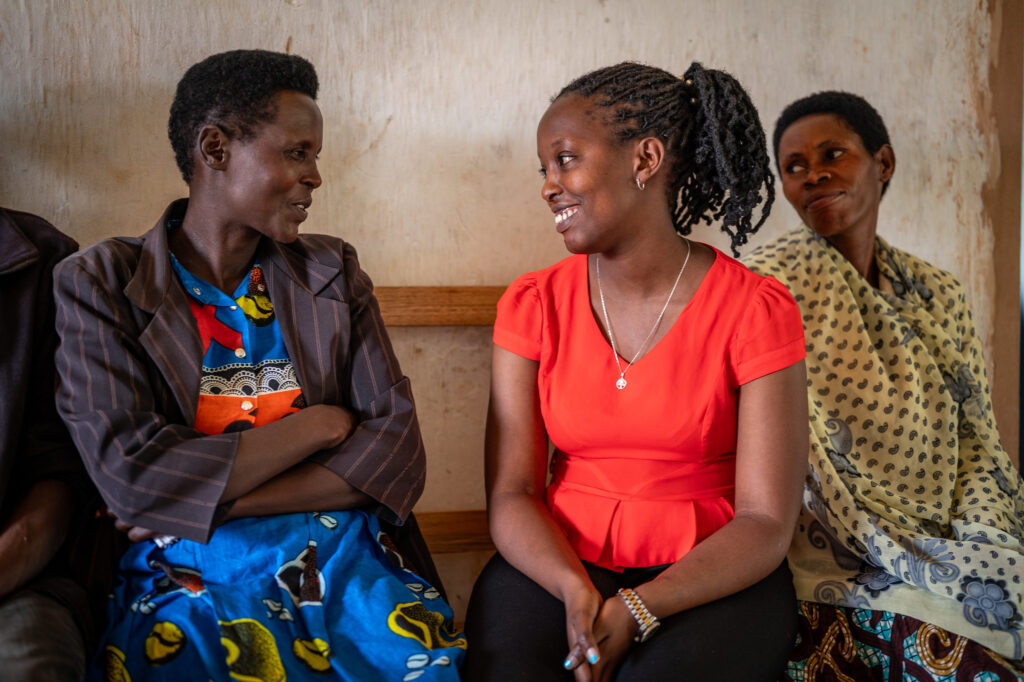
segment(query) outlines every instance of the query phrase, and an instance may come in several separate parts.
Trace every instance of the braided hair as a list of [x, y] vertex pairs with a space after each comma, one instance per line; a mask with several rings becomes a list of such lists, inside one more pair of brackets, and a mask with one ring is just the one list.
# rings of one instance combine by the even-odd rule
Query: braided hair
[[[588, 73], [567, 85], [553, 100], [571, 94], [593, 99], [597, 105], [610, 110], [604, 121], [620, 141], [652, 136], [660, 138], [667, 148], [670, 165], [668, 175], [668, 200], [675, 230], [685, 236], [702, 220], [709, 225], [717, 219], [730, 238], [733, 254], [739, 256], [739, 249], [766, 220], [774, 199], [774, 182], [762, 127], [755, 107], [739, 82], [725, 72], [705, 69], [695, 61], [681, 79], [661, 69], [637, 63], [625, 62]], [[758, 221], [753, 222], [753, 211], [764, 200]]]
[[[775, 125], [773, 136], [773, 147], [776, 158], [776, 167], [779, 168], [778, 152], [782, 134], [796, 121], [807, 116], [817, 114], [832, 114], [839, 118], [859, 136], [869, 154], [874, 155], [883, 145], [890, 145], [890, 137], [884, 122], [877, 110], [861, 96], [841, 91], [822, 91], [797, 100], [787, 106], [780, 115]], [[890, 181], [886, 179], [882, 189], [883, 197]]]
[[216, 124], [229, 136], [244, 140], [254, 135], [258, 124], [273, 121], [278, 115], [273, 96], [282, 91], [297, 91], [315, 99], [318, 91], [318, 79], [313, 65], [301, 57], [262, 50], [235, 50], [210, 56], [189, 68], [178, 83], [168, 122], [168, 133], [180, 172], [186, 183], [191, 181], [194, 170], [192, 149], [200, 130], [207, 124]]

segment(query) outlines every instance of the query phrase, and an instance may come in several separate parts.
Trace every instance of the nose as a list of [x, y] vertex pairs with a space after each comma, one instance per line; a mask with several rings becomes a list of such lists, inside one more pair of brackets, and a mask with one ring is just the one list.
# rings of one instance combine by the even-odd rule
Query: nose
[[551, 203], [561, 192], [561, 187], [555, 180], [555, 174], [550, 172], [545, 177], [541, 191], [542, 197], [546, 202]]
[[815, 185], [832, 178], [831, 172], [827, 169], [822, 167], [815, 167], [810, 169], [807, 175], [806, 184]]
[[317, 164], [315, 160], [312, 160], [301, 182], [312, 189], [315, 189], [322, 185], [322, 178], [318, 170]]

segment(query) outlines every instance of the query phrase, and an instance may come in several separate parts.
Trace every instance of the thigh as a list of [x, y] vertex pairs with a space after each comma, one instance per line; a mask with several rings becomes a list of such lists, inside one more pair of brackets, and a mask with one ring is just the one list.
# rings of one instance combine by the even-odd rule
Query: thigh
[[562, 682], [573, 678], [560, 666], [567, 653], [564, 604], [510, 564], [496, 553], [475, 583], [467, 611], [466, 632], [468, 643], [467, 657], [462, 670], [463, 679], [469, 682], [494, 682], [528, 680], [540, 682], [547, 680]]
[[[487, 565], [474, 586], [467, 613], [466, 632], [469, 643], [466, 662], [462, 669], [463, 679], [471, 682], [532, 681], [572, 681], [573, 675], [561, 668], [568, 651], [564, 604], [496, 554]], [[585, 565], [591, 580], [603, 598], [613, 595], [618, 588], [617, 575], [610, 571], [589, 565]]]
[[29, 590], [22, 590], [9, 596], [0, 603], [0, 669], [4, 680], [38, 682], [80, 680], [84, 674], [86, 658], [82, 636], [69, 610], [52, 597]]
[[644, 681], [679, 678], [725, 682], [773, 682], [778, 679], [793, 645], [797, 628], [797, 604], [788, 565], [785, 561], [774, 572], [756, 584], [737, 593], [663, 619], [661, 628], [649, 641], [632, 647], [616, 678], [618, 682]]
[[452, 626], [450, 609], [428, 582], [389, 560], [388, 545], [373, 517], [360, 512], [346, 511], [312, 514], [294, 514], [240, 519], [221, 527], [206, 545], [183, 540], [162, 549], [151, 544], [132, 547], [122, 564], [101, 658], [93, 673], [99, 679], [102, 666], [136, 680], [323, 679], [366, 680], [416, 678], [420, 680], [455, 680], [467, 641]]

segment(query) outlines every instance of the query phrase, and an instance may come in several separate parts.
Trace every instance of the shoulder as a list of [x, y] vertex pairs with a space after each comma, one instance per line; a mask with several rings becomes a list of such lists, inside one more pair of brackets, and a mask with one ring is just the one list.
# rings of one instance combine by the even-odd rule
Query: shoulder
[[78, 246], [76, 241], [59, 230], [48, 221], [36, 215], [11, 209], [0, 208], [0, 223], [4, 224], [5, 230], [13, 228], [25, 239], [45, 254], [53, 254], [61, 258], [77, 250]]
[[787, 232], [772, 240], [758, 247], [742, 258], [742, 262], [753, 271], [763, 275], [771, 275], [777, 278], [799, 266], [802, 261], [806, 259], [806, 248], [815, 241], [808, 228], [801, 227]]
[[964, 286], [953, 274], [934, 265], [915, 255], [893, 246], [880, 239], [883, 251], [889, 255], [896, 265], [901, 266], [909, 275], [908, 280], [920, 282], [945, 303], [945, 299], [960, 298], [964, 297]]
[[713, 286], [729, 292], [729, 299], [741, 303], [748, 305], [755, 301], [767, 297], [776, 299], [781, 292], [783, 298], [792, 301], [787, 289], [769, 272], [762, 273], [751, 269], [748, 265], [729, 256], [716, 249], [716, 262], [709, 274], [713, 277]]
[[771, 343], [779, 337], [787, 339], [802, 337], [803, 329], [799, 309], [790, 291], [774, 277], [753, 272], [744, 264], [718, 251], [715, 265], [709, 273], [707, 302], [714, 310], [714, 324], [718, 325], [735, 339], [744, 343], [759, 335], [767, 336], [757, 343]]
[[325, 296], [352, 303], [369, 301], [373, 293], [373, 282], [360, 265], [356, 248], [351, 244], [338, 237], [320, 234], [303, 233], [290, 243], [271, 242], [283, 257], [286, 270], [291, 277], [318, 296]]
[[55, 269], [57, 279], [91, 276], [107, 281], [127, 284], [138, 264], [142, 250], [142, 238], [117, 237], [103, 240], [72, 254], [60, 262]]
[[506, 291], [507, 295], [515, 292], [532, 291], [539, 297], [543, 299], [553, 299], [570, 291], [580, 280], [581, 275], [585, 275], [587, 266], [587, 257], [583, 255], [574, 255], [566, 258], [553, 265], [541, 270], [526, 273], [516, 278], [509, 286]]

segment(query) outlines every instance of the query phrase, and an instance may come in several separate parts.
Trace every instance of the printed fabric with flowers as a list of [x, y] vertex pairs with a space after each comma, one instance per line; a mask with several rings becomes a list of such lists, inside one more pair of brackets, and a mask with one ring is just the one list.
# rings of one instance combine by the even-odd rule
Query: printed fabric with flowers
[[[1018, 676], [1024, 668], [1024, 485], [999, 441], [980, 341], [961, 285], [949, 274], [876, 238], [875, 257], [880, 283], [874, 288], [835, 248], [803, 226], [754, 251], [744, 262], [758, 273], [772, 275], [787, 286], [800, 307], [805, 329], [810, 417], [810, 458], [798, 528], [788, 557], [801, 601], [861, 611], [877, 643], [876, 625], [886, 614], [912, 619], [947, 633], [955, 641], [976, 642]], [[819, 609], [807, 636], [817, 632], [834, 644], [841, 641], [842, 619], [830, 622]]]

